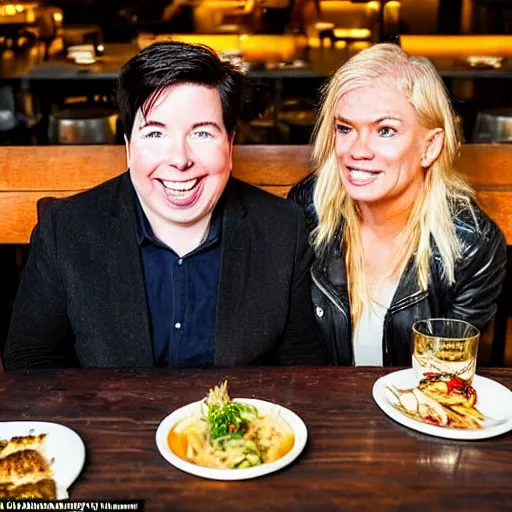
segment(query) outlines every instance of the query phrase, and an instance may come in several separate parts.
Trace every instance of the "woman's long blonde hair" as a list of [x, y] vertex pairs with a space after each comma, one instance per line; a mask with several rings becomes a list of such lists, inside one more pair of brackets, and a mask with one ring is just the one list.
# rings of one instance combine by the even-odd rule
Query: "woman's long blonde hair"
[[444, 144], [439, 156], [426, 172], [420, 196], [413, 207], [403, 234], [405, 242], [400, 258], [401, 262], [407, 262], [414, 254], [419, 286], [424, 290], [428, 288], [431, 245], [433, 239], [441, 255], [445, 276], [449, 282], [454, 282], [454, 265], [460, 254], [460, 247], [454, 228], [450, 204], [455, 197], [468, 203], [473, 196], [472, 189], [455, 173], [454, 164], [459, 152], [461, 137], [444, 84], [430, 61], [421, 57], [410, 57], [396, 44], [382, 43], [362, 51], [353, 57], [335, 73], [323, 92], [323, 100], [315, 128], [312, 156], [312, 162], [317, 175], [314, 197], [319, 223], [313, 235], [314, 247], [321, 252], [334, 239], [343, 222], [342, 254], [345, 258], [348, 280], [352, 321], [354, 328], [360, 319], [365, 305], [370, 297], [365, 275], [363, 251], [360, 235], [360, 217], [357, 206], [347, 193], [342, 184], [335, 151], [335, 110], [340, 97], [352, 89], [376, 84], [396, 88], [405, 95], [418, 114], [421, 125], [429, 130], [439, 128], [444, 131]]

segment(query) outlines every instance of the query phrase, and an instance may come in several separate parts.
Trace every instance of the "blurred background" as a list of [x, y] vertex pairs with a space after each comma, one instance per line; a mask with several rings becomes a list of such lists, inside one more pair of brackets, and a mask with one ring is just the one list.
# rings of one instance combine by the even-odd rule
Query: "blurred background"
[[427, 56], [434, 62], [451, 94], [466, 141], [507, 143], [512, 141], [512, 0], [189, 0], [52, 0], [14, 3], [0, 0], [0, 145], [56, 144], [122, 144], [122, 128], [118, 119], [113, 90], [120, 66], [140, 49], [157, 40], [174, 39], [209, 44], [223, 57], [241, 65], [256, 92], [248, 102], [237, 132], [237, 142], [244, 144], [304, 144], [309, 142], [315, 118], [320, 87], [343, 62], [356, 52], [380, 41], [394, 41], [411, 54]]

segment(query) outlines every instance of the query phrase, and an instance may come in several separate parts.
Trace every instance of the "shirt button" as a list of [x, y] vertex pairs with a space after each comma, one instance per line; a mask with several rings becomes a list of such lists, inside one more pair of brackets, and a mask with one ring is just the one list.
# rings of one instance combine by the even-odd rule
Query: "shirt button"
[[316, 313], [319, 318], [322, 318], [324, 314], [324, 310], [320, 307], [316, 307]]
[[181, 327], [181, 322], [180, 324], [179, 322], [175, 324], [175, 328], [177, 329], [180, 329]]
[[178, 261], [178, 265], [182, 265], [183, 261], [184, 260], [180, 258]]

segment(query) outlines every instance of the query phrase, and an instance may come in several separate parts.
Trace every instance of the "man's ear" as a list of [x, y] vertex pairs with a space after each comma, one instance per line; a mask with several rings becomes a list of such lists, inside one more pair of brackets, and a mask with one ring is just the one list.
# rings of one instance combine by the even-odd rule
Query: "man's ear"
[[126, 155], [127, 167], [130, 168], [130, 143], [126, 135], [126, 134], [124, 135], [125, 147]]
[[234, 144], [236, 133], [234, 130], [230, 138], [230, 154], [231, 166], [231, 170], [232, 172], [233, 164], [233, 158], [234, 148], [235, 142]]
[[421, 166], [424, 168], [428, 168], [436, 161], [440, 154], [443, 148], [444, 144], [444, 130], [441, 128], [435, 128], [437, 129], [430, 130], [427, 135], [422, 155], [421, 156]]

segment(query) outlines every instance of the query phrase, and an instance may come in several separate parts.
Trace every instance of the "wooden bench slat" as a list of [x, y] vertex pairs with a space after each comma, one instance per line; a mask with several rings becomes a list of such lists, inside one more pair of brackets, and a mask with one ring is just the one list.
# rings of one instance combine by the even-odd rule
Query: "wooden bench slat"
[[[46, 196], [65, 197], [90, 188], [123, 172], [126, 167], [124, 146], [32, 146], [28, 147], [0, 147], [0, 243], [27, 243], [36, 220], [36, 204], [38, 199]], [[485, 211], [491, 216], [504, 232], [508, 244], [512, 245], [512, 145], [464, 145], [458, 165], [477, 192], [477, 197]], [[234, 176], [260, 187], [284, 198], [290, 187], [308, 174], [310, 151], [309, 146], [236, 146], [234, 154]]]
[[[0, 243], [9, 244], [23, 244], [29, 242], [30, 234], [36, 221], [36, 207], [38, 199], [45, 196], [66, 197], [77, 193], [80, 191], [23, 191], [21, 192], [8, 192], [0, 193]], [[477, 192], [477, 198], [481, 206], [500, 227], [504, 233], [508, 245], [512, 245], [512, 191], [487, 192]], [[266, 185], [261, 188], [281, 197], [286, 197], [290, 186], [272, 186]]]
[[[0, 147], [0, 191], [43, 190], [83, 190], [114, 177], [126, 169], [124, 146], [31, 146], [29, 147]], [[306, 146], [236, 146], [234, 154], [234, 175], [257, 185], [293, 185], [309, 172], [309, 162], [310, 148]], [[512, 185], [512, 145], [463, 145], [461, 155], [457, 166], [473, 186]]]
[[512, 245], [512, 191], [505, 191], [501, 190], [497, 191], [477, 191], [477, 200], [482, 208], [494, 221], [501, 229], [506, 239], [507, 245]]
[[70, 196], [79, 192], [74, 190], [72, 191], [48, 191], [0, 192], [0, 243], [5, 244], [22, 244], [29, 243], [31, 232], [37, 221], [37, 202], [41, 197], [50, 196], [59, 198]]

